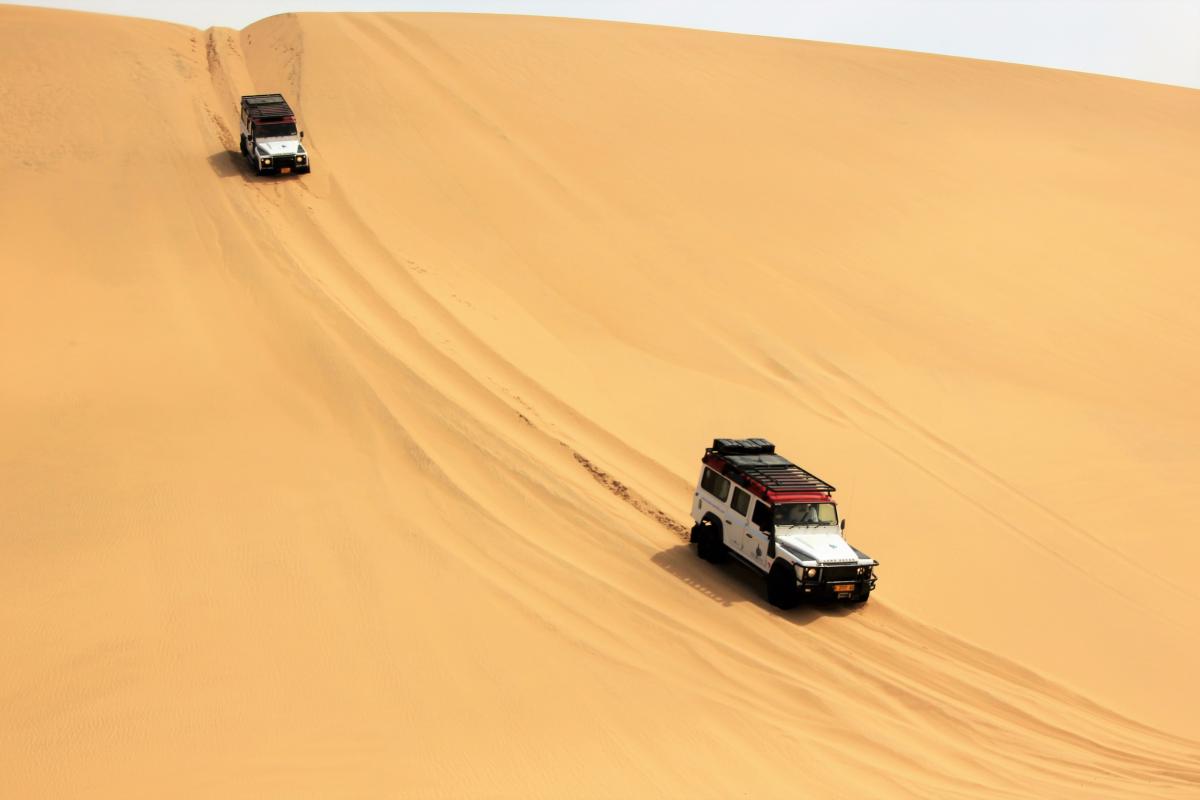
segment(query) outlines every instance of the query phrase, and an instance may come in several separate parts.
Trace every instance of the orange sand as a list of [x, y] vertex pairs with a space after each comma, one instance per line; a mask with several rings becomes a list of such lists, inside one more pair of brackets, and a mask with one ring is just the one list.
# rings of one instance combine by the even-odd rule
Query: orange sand
[[[471, 15], [281, 15], [238, 31], [0, 6], [0, 631], [0, 783], [9, 797], [1086, 797], [1196, 797], [1200, 791], [1200, 592], [1189, 580], [1200, 555], [1200, 278], [1200, 91], [1088, 75], [902, 52], [621, 24]], [[878, 592], [864, 608], [773, 610], [749, 571], [700, 563], [682, 535], [703, 445], [714, 436], [762, 436], [838, 487], [849, 540], [882, 561]], [[299, 110], [315, 165], [311, 177], [253, 178], [236, 155], [238, 94], [282, 90]]]

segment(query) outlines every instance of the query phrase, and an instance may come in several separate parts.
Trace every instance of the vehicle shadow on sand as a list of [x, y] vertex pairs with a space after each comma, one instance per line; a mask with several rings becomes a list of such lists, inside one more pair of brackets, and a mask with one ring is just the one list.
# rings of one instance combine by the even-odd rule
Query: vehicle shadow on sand
[[774, 607], [767, 602], [764, 577], [731, 557], [725, 563], [714, 564], [700, 560], [696, 554], [695, 547], [687, 544], [680, 544], [651, 556], [653, 563], [710, 599], [727, 607], [739, 603], [750, 603], [799, 625], [805, 625], [819, 618], [852, 616], [863, 611], [863, 605], [847, 605], [834, 601], [804, 600], [794, 608], [785, 610]]
[[298, 173], [283, 175], [271, 175], [259, 176], [252, 170], [244, 157], [238, 151], [222, 150], [210, 155], [207, 159], [209, 165], [217, 176], [223, 178], [241, 177], [245, 182], [262, 181], [294, 180], [302, 176]]

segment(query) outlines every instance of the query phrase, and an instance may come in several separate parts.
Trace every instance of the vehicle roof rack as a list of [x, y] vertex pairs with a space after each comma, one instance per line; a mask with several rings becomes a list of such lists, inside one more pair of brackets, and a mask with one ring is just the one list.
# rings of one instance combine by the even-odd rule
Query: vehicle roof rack
[[760, 484], [769, 492], [835, 492], [837, 488], [780, 456], [761, 457], [751, 456], [728, 456], [725, 461], [734, 469]]
[[242, 103], [251, 119], [258, 120], [267, 118], [292, 117], [294, 113], [287, 102], [281, 94], [269, 94], [241, 96]]
[[766, 439], [757, 438], [753, 439], [714, 439], [712, 447], [707, 449], [704, 460], [734, 482], [746, 487], [757, 493], [772, 494], [783, 494], [795, 492], [815, 492], [830, 493], [836, 491], [836, 487], [796, 465], [784, 457], [775, 453], [775, 446]]

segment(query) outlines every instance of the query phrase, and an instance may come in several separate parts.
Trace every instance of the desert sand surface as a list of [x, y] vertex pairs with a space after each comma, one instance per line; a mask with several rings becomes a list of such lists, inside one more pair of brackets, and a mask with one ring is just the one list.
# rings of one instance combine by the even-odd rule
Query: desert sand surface
[[[1190, 580], [1200, 553], [1200, 276], [1200, 91], [1074, 73], [875, 49], [600, 22], [474, 15], [279, 15], [238, 31], [3, 5], [0, 15], [0, 791], [5, 797], [582, 797], [1099, 798], [1200, 797], [1200, 591]], [[773, 609], [748, 570], [699, 562], [684, 532], [701, 453], [713, 436], [762, 436], [836, 486], [850, 541], [881, 561], [879, 588], [866, 607]], [[237, 96], [282, 90], [300, 113], [315, 172], [271, 180], [250, 175], [237, 154]]]

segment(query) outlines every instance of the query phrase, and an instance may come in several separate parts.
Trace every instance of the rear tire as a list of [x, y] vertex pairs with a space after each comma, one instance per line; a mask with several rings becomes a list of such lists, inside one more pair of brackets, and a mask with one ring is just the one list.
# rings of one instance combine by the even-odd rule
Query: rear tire
[[239, 145], [241, 154], [244, 156], [248, 156], [248, 151], [245, 134], [240, 135], [240, 143]]
[[782, 609], [789, 609], [795, 606], [799, 600], [799, 591], [796, 581], [794, 567], [781, 559], [777, 559], [767, 577], [767, 599], [773, 605]]
[[722, 537], [722, 529], [721, 524], [710, 517], [707, 517], [698, 524], [696, 533], [697, 551], [699, 557], [711, 563], [719, 563], [725, 560], [727, 555], [727, 550]]

